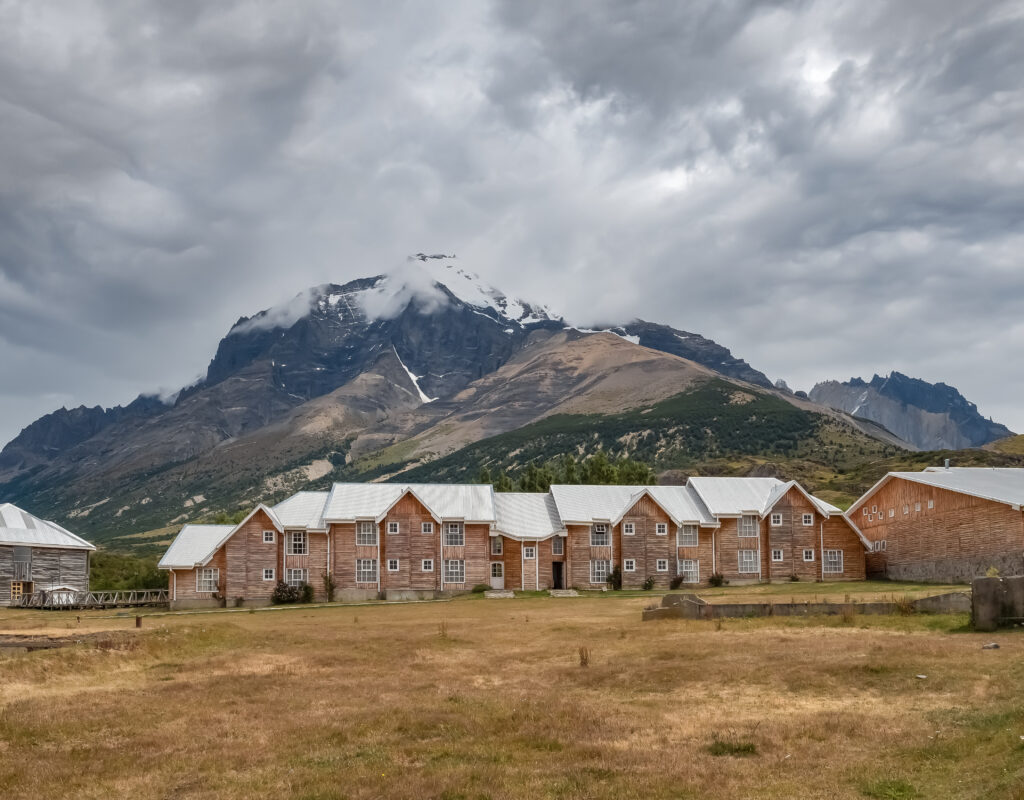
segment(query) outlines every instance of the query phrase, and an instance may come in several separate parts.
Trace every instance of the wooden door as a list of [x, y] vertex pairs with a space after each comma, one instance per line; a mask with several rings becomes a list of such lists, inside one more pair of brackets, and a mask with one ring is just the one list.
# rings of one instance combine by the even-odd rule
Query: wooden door
[[491, 562], [490, 583], [492, 589], [503, 590], [505, 585], [504, 582], [504, 563], [499, 561]]

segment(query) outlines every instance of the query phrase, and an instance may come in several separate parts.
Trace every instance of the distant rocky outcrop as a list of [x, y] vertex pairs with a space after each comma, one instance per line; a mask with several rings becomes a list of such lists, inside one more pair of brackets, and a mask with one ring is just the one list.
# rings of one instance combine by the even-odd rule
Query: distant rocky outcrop
[[845, 382], [831, 381], [817, 383], [808, 396], [814, 402], [847, 412], [854, 416], [875, 422], [910, 444], [924, 450], [976, 448], [1012, 434], [1007, 427], [982, 416], [974, 403], [970, 402], [955, 388], [943, 383], [932, 384], [894, 371], [887, 377], [875, 376], [868, 382], [856, 377]]

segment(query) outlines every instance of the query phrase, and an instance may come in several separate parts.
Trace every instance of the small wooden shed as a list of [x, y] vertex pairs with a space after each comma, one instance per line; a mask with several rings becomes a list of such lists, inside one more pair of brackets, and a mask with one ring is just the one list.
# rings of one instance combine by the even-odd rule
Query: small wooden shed
[[43, 520], [9, 503], [0, 504], [0, 605], [10, 605], [12, 600], [35, 591], [63, 588], [86, 591], [89, 587], [89, 553], [96, 549], [93, 545], [55, 523]]

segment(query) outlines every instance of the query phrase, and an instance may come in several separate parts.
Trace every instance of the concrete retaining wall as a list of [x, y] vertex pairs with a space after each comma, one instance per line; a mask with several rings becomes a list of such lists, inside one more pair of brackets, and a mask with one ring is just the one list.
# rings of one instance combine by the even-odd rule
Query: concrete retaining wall
[[[661, 607], [643, 610], [643, 620], [668, 619], [700, 619], [787, 616], [837, 615], [845, 613], [874, 615], [904, 613], [905, 607], [901, 604], [888, 601], [839, 603], [777, 603], [771, 602], [757, 603], [710, 604], [696, 595], [665, 595]], [[929, 613], [965, 613], [971, 610], [971, 595], [965, 591], [927, 597], [910, 602], [914, 611]]]
[[1024, 575], [1004, 578], [992, 577], [976, 578], [972, 584], [972, 624], [976, 631], [993, 631], [1000, 627], [1012, 625], [1024, 622]]

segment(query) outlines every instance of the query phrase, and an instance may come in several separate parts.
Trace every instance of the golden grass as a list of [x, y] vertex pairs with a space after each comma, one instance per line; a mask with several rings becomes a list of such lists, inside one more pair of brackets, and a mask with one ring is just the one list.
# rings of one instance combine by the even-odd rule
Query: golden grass
[[[413, 798], [667, 798], [750, 797], [850, 798], [884, 796], [1020, 798], [1024, 771], [1024, 638], [1001, 633], [1001, 650], [981, 651], [985, 637], [955, 631], [966, 619], [938, 616], [742, 620], [640, 623], [645, 598], [488, 600], [472, 596], [449, 603], [147, 617], [137, 635], [130, 615], [55, 613], [24, 619], [36, 629], [62, 633], [69, 617], [77, 629], [112, 630], [105, 643], [0, 657], [0, 788], [24, 797]], [[19, 612], [0, 612], [0, 630], [19, 625]]]

